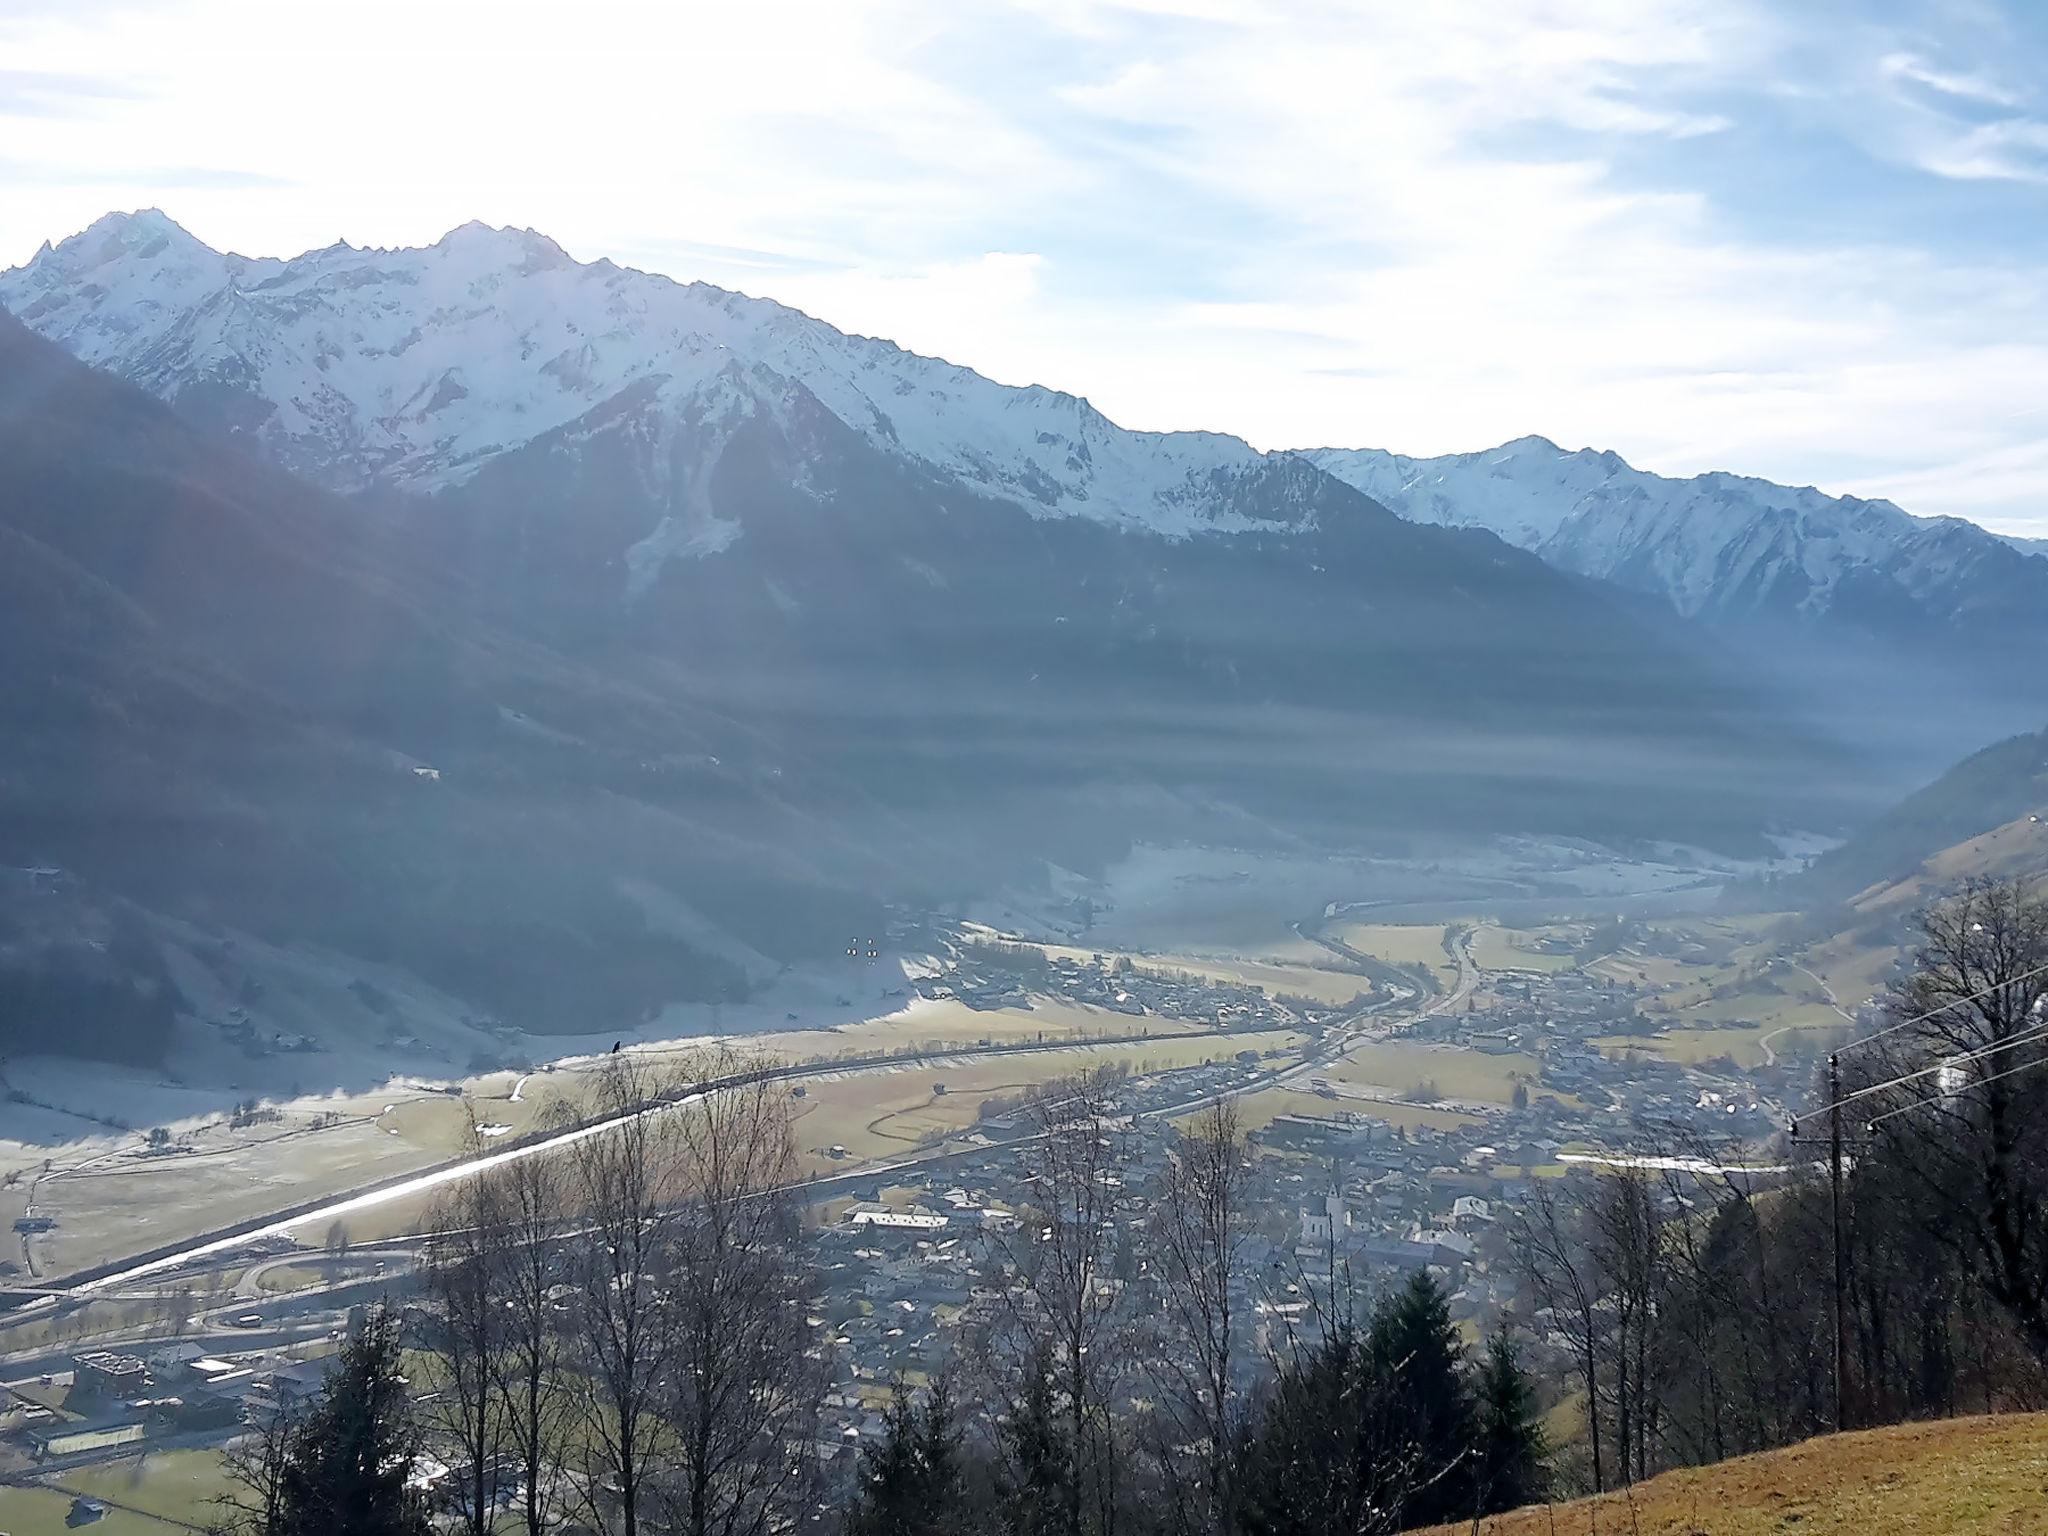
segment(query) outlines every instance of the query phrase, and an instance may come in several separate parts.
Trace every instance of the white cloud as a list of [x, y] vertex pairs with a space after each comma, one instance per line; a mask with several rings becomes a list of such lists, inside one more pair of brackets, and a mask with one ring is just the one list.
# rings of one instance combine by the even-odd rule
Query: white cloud
[[1907, 81], [1968, 102], [2007, 107], [2018, 106], [2022, 100], [2018, 93], [1982, 75], [1942, 70], [1914, 53], [1898, 52], [1885, 55], [1879, 62], [1880, 72], [1890, 79]]

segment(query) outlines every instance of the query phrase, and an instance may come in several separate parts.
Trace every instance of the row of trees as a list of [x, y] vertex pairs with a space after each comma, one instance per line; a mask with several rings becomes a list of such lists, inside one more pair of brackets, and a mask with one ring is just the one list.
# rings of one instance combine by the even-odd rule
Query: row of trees
[[[1763, 1176], [1716, 1168], [1708, 1148], [1669, 1144], [1660, 1170], [1622, 1169], [1539, 1189], [1519, 1215], [1515, 1243], [1539, 1329], [1557, 1344], [1587, 1416], [1586, 1481], [1601, 1489], [1665, 1469], [1776, 1446], [1829, 1429], [2048, 1402], [2048, 1070], [2048, 901], [2025, 883], [1974, 883], [1923, 916], [1923, 941], [1906, 978], [1893, 988], [1870, 1044], [1840, 1059], [1844, 1155], [1838, 1202], [1830, 1179], [1825, 1111], [1782, 1150], [1789, 1173]], [[1837, 1387], [1837, 1308], [1843, 1351]]]
[[[901, 1386], [844, 1499], [833, 1500], [817, 1421], [836, 1374], [793, 1190], [798, 1181], [786, 1088], [721, 1061], [709, 1075], [736, 1084], [707, 1093], [655, 1081], [628, 1057], [606, 1065], [597, 1119], [559, 1158], [515, 1158], [466, 1183], [439, 1214], [407, 1357], [388, 1318], [362, 1331], [318, 1407], [268, 1426], [245, 1455], [241, 1527], [255, 1536], [417, 1529], [423, 1453], [446, 1466], [436, 1502], [474, 1536], [502, 1529], [508, 1505], [531, 1536], [563, 1527], [744, 1536], [803, 1529], [909, 1536], [981, 1526], [1019, 1536], [1373, 1533], [1504, 1508], [1534, 1496], [1544, 1476], [1533, 1389], [1507, 1339], [1468, 1359], [1443, 1293], [1426, 1275], [1374, 1301], [1361, 1288], [1246, 1275], [1249, 1155], [1231, 1103], [1214, 1104], [1176, 1139], [1157, 1187], [1126, 1190], [1135, 1127], [1117, 1112], [1118, 1077], [1102, 1072], [1046, 1088], [1031, 1104], [1027, 1210], [983, 1255], [984, 1297], [949, 1366], [919, 1393]], [[327, 1524], [338, 1498], [379, 1511], [353, 1524]]]
[[[230, 1524], [252, 1536], [412, 1530], [421, 1513], [426, 1455], [446, 1469], [435, 1501], [474, 1536], [499, 1530], [507, 1502], [530, 1536], [572, 1524], [634, 1536], [643, 1528], [726, 1536], [786, 1529], [809, 1516], [815, 1458], [806, 1453], [825, 1378], [809, 1324], [812, 1272], [801, 1262], [787, 1091], [729, 1058], [710, 1063], [707, 1074], [731, 1085], [704, 1093], [620, 1057], [597, 1078], [592, 1129], [577, 1135], [561, 1156], [515, 1158], [465, 1182], [435, 1214], [424, 1263], [425, 1293], [401, 1355], [396, 1319], [381, 1314], [351, 1345], [318, 1406], [265, 1423], [238, 1461], [244, 1491]], [[338, 1417], [360, 1426], [353, 1443], [377, 1449], [352, 1465], [404, 1470], [375, 1502], [331, 1464]], [[377, 1510], [354, 1524], [328, 1522], [335, 1500]], [[326, 1504], [300, 1489], [328, 1489]]]
[[[1358, 1318], [1347, 1317], [1279, 1354], [1242, 1406], [1241, 1420], [1221, 1442], [1175, 1440], [1171, 1414], [1152, 1423], [1139, 1403], [1093, 1424], [1073, 1417], [1054, 1350], [1041, 1349], [1029, 1358], [1000, 1414], [962, 1404], [956, 1376], [944, 1374], [920, 1395], [898, 1386], [880, 1443], [866, 1451], [847, 1536], [941, 1536], [976, 1528], [1033, 1536], [1051, 1533], [1240, 1533], [1244, 1536], [1385, 1532], [1490, 1513], [1541, 1498], [1545, 1487], [1544, 1450], [1531, 1383], [1508, 1336], [1497, 1335], [1480, 1361], [1467, 1361], [1442, 1290], [1424, 1273]], [[1098, 1475], [1108, 1465], [1119, 1470], [1115, 1483]]]

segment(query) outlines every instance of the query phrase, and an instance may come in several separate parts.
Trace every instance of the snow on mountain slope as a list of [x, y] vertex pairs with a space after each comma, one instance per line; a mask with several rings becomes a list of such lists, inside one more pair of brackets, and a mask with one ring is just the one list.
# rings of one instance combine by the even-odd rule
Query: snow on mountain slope
[[2027, 559], [2001, 538], [1958, 518], [1917, 518], [1887, 501], [1867, 501], [1720, 472], [1676, 480], [1635, 469], [1613, 452], [1567, 451], [1540, 437], [1526, 437], [1484, 452], [1417, 459], [1378, 450], [1317, 449], [1303, 456], [1413, 522], [1485, 528], [1561, 567], [1665, 597], [1683, 614], [1716, 620], [1787, 614], [1813, 619], [1852, 606], [1864, 621], [1889, 606], [1900, 620], [1933, 616], [1949, 621], [2017, 600], [2048, 606], [2048, 567]]
[[[194, 416], [250, 433], [279, 463], [336, 488], [429, 491], [465, 480], [489, 459], [583, 418], [630, 389], [653, 387], [673, 413], [732, 407], [732, 363], [799, 381], [843, 421], [899, 457], [922, 463], [1042, 515], [1080, 516], [1175, 537], [1272, 525], [1233, 506], [1233, 483], [1264, 463], [1242, 440], [1206, 433], [1143, 433], [1121, 430], [1082, 399], [1038, 387], [1015, 389], [882, 341], [851, 336], [774, 302], [570, 256], [541, 234], [468, 224], [425, 249], [363, 250], [340, 244], [286, 261], [219, 254], [155, 210], [112, 215], [0, 277], [0, 305], [89, 363], [130, 380]], [[664, 540], [700, 550], [716, 545], [701, 526]]]

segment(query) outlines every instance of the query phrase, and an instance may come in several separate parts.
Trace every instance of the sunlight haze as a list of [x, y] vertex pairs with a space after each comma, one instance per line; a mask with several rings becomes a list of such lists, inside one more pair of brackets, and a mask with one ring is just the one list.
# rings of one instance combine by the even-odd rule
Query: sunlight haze
[[1032, 0], [1006, 4], [264, 3], [260, 0], [15, 0], [0, 9], [0, 263], [16, 263], [109, 210], [156, 206], [219, 249], [283, 257], [330, 243], [422, 245], [469, 218], [544, 231], [571, 252], [774, 297], [838, 325], [976, 368], [996, 380], [1079, 392], [1125, 426], [1230, 431], [1261, 447], [1370, 446], [1430, 455], [1538, 433], [1670, 474], [1719, 468], [1970, 517], [2004, 532], [2048, 534], [2048, 205], [2047, 28], [2030, 5], [1695, 3], [1439, 5], [1087, 4]]

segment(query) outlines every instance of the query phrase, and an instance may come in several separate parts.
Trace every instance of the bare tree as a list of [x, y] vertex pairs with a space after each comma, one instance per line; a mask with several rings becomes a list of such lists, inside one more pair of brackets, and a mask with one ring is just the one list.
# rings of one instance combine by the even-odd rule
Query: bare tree
[[1924, 1224], [2006, 1314], [2038, 1363], [2048, 1366], [2048, 1071], [2048, 942], [2048, 899], [2026, 881], [1977, 881], [1925, 913], [1914, 971], [1892, 994], [1887, 1007], [1898, 1027], [1887, 1059], [1905, 1081], [1866, 1102], [1877, 1154], [1918, 1185]]
[[251, 1412], [248, 1431], [231, 1440], [223, 1451], [223, 1470], [228, 1486], [216, 1501], [220, 1514], [209, 1528], [223, 1536], [286, 1536], [285, 1484], [292, 1462], [301, 1414], [293, 1407], [280, 1406], [267, 1411]]
[[1664, 1224], [1649, 1180], [1631, 1170], [1613, 1169], [1597, 1175], [1587, 1207], [1587, 1253], [1595, 1269], [1609, 1324], [1608, 1346], [1619, 1470], [1625, 1483], [1648, 1477], [1658, 1437], [1661, 1378], [1659, 1317], [1667, 1277], [1663, 1258]]
[[671, 1367], [660, 1408], [674, 1428], [675, 1478], [665, 1494], [669, 1523], [693, 1536], [755, 1536], [784, 1527], [816, 1461], [810, 1450], [823, 1383], [821, 1366], [811, 1358], [807, 1313], [815, 1297], [810, 1275], [798, 1260], [799, 1215], [793, 1194], [798, 1168], [787, 1090], [756, 1063], [723, 1054], [703, 1065], [702, 1080], [730, 1084], [693, 1095], [672, 1111], [680, 1189], [677, 1209], [666, 1230], [663, 1311]]
[[567, 1248], [569, 1237], [563, 1169], [554, 1158], [531, 1156], [511, 1161], [489, 1175], [493, 1188], [492, 1209], [503, 1226], [495, 1252], [494, 1281], [503, 1309], [495, 1385], [503, 1407], [505, 1444], [520, 1471], [522, 1515], [528, 1536], [541, 1536], [552, 1522], [558, 1501], [555, 1472], [566, 1450], [566, 1430], [574, 1405], [566, 1379], [568, 1356], [563, 1317], [556, 1308], [570, 1290], [564, 1282], [572, 1272]]
[[1017, 1278], [1009, 1293], [1011, 1331], [1022, 1336], [1023, 1353], [1043, 1352], [1054, 1397], [1064, 1411], [1069, 1469], [1062, 1492], [1061, 1527], [1071, 1536], [1115, 1530], [1119, 1477], [1117, 1440], [1110, 1407], [1129, 1356], [1119, 1286], [1114, 1277], [1116, 1201], [1128, 1156], [1129, 1124], [1114, 1114], [1114, 1075], [1096, 1072], [1046, 1085], [1032, 1100], [1032, 1210], [1007, 1255]]
[[[497, 1384], [505, 1333], [502, 1301], [498, 1294], [504, 1226], [494, 1183], [481, 1174], [462, 1180], [437, 1206], [429, 1225], [434, 1233], [424, 1250], [423, 1279], [430, 1310], [422, 1331], [430, 1385], [422, 1427], [449, 1452], [461, 1479], [459, 1512], [469, 1536], [488, 1536], [497, 1500], [496, 1465], [505, 1443], [505, 1406]], [[472, 1152], [482, 1146], [472, 1115]]]
[[1553, 1331], [1565, 1340], [1586, 1404], [1594, 1493], [1603, 1492], [1606, 1486], [1598, 1381], [1606, 1331], [1600, 1278], [1587, 1239], [1588, 1213], [1576, 1187], [1561, 1189], [1549, 1181], [1537, 1181], [1530, 1200], [1516, 1217], [1512, 1243], [1537, 1312], [1549, 1314]]
[[[1186, 1127], [1175, 1144], [1152, 1226], [1170, 1335], [1155, 1355], [1161, 1390], [1176, 1436], [1199, 1446], [1203, 1480], [1194, 1497], [1177, 1500], [1187, 1522], [1198, 1529], [1221, 1529], [1231, 1507], [1233, 1450], [1238, 1438], [1233, 1392], [1240, 1345], [1232, 1288], [1241, 1275], [1241, 1255], [1249, 1230], [1248, 1154], [1234, 1099], [1219, 1098]], [[1177, 1483], [1177, 1458], [1168, 1455], [1165, 1471]]]
[[663, 1106], [674, 1090], [632, 1056], [607, 1057], [594, 1086], [592, 1111], [616, 1125], [574, 1143], [571, 1172], [574, 1202], [587, 1226], [577, 1247], [579, 1428], [584, 1490], [592, 1505], [593, 1523], [605, 1527], [601, 1506], [607, 1496], [617, 1497], [624, 1536], [637, 1536], [663, 1467], [674, 1464], [674, 1440], [661, 1413], [672, 1335], [660, 1313], [662, 1278], [674, 1208], [676, 1118]]

